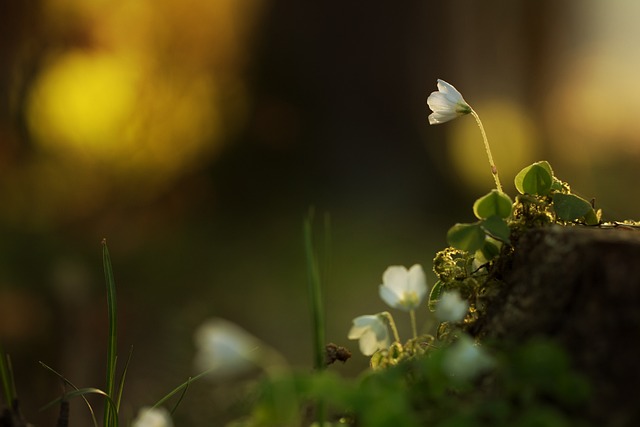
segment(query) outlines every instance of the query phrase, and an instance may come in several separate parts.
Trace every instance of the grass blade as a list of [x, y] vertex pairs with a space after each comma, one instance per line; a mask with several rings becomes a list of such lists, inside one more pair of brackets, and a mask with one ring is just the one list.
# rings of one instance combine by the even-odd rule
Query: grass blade
[[[41, 407], [40, 410], [41, 411], [45, 410], [61, 402], [66, 401], [72, 398], [81, 397], [86, 400], [85, 396], [91, 394], [95, 394], [103, 396], [105, 398], [107, 405], [104, 406], [111, 408], [111, 411], [116, 411], [116, 406], [114, 401], [102, 390], [95, 388], [85, 388], [81, 389], [78, 389], [71, 391]], [[114, 426], [117, 427], [118, 423], [117, 417], [113, 417]]]
[[172, 409], [170, 413], [173, 417], [173, 415], [177, 409], [184, 398], [189, 388], [190, 382], [191, 384], [192, 379], [193, 378], [189, 377], [183, 390], [181, 394], [176, 403]]
[[[105, 392], [110, 400], [115, 395], [115, 383], [117, 350], [117, 310], [115, 282], [109, 253], [105, 239], [102, 240], [103, 252], [103, 262], [107, 294], [108, 322], [108, 331], [107, 362], [106, 371], [106, 383]], [[103, 427], [109, 427], [113, 418], [117, 425], [117, 406], [105, 405]]]
[[0, 345], [0, 380], [2, 383], [2, 389], [4, 393], [5, 398], [7, 401], [7, 406], [11, 407], [15, 398], [14, 392], [13, 382], [13, 378], [8, 357], [4, 352], [1, 343]]
[[[199, 374], [194, 377], [190, 377], [183, 383], [177, 387], [158, 401], [151, 407], [154, 408], [158, 407], [162, 405], [169, 399], [177, 393], [184, 389], [189, 388], [190, 384], [198, 380], [213, 371], [213, 369], [210, 369]], [[180, 400], [183, 398], [181, 396]]]
[[[80, 389], [74, 385], [74, 384], [61, 374], [43, 362], [39, 361], [40, 365], [51, 372], [57, 376], [67, 385], [68, 385], [76, 391]], [[83, 396], [82, 397], [89, 410], [94, 426], [94, 427], [98, 427], [97, 419], [96, 419], [94, 410], [88, 400]], [[47, 405], [39, 410], [47, 408], [51, 404], [47, 404]]]
[[[321, 279], [318, 264], [318, 257], [314, 250], [312, 225], [313, 221], [313, 210], [311, 210], [304, 222], [304, 242], [308, 275], [309, 292], [312, 317], [313, 349], [314, 359], [314, 366], [317, 371], [324, 370], [326, 366], [325, 361], [325, 333], [324, 312], [321, 288]], [[316, 416], [318, 425], [323, 426], [325, 418], [325, 407], [323, 399], [319, 399], [316, 403]], [[328, 231], [326, 229], [329, 225], [328, 216], [325, 216], [325, 240], [325, 252], [329, 243]]]
[[308, 275], [309, 292], [312, 316], [314, 369], [321, 370], [325, 368], [324, 355], [325, 331], [324, 318], [324, 314], [321, 291], [321, 280], [318, 265], [318, 260], [313, 245], [313, 232], [312, 228], [313, 214], [311, 210], [304, 222], [304, 239], [306, 260]]
[[119, 384], [118, 389], [116, 401], [116, 408], [119, 413], [123, 393], [126, 376], [131, 360], [133, 352], [133, 346], [131, 346], [127, 360], [125, 364]]

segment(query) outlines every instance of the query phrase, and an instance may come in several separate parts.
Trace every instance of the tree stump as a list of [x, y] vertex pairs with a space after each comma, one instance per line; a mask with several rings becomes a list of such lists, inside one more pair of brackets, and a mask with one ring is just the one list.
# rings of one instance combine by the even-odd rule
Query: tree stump
[[506, 285], [487, 307], [486, 315], [481, 318], [471, 332], [478, 336], [511, 340], [519, 342], [537, 335], [554, 339], [568, 351], [576, 368], [589, 379], [593, 388], [592, 402], [586, 410], [597, 425], [615, 427], [640, 425], [640, 397], [638, 393], [640, 382], [640, 255], [640, 231], [626, 227], [605, 228], [552, 226], [527, 232], [514, 245], [514, 253], [500, 266], [498, 271]]

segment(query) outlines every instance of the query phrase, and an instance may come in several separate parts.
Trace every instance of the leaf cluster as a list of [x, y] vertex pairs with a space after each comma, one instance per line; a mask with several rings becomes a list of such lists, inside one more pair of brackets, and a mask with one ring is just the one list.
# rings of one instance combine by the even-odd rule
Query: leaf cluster
[[500, 284], [499, 276], [493, 267], [500, 256], [511, 254], [512, 244], [521, 234], [530, 229], [555, 224], [563, 226], [572, 225], [600, 225], [602, 212], [594, 208], [592, 203], [571, 192], [570, 186], [556, 177], [548, 161], [539, 161], [521, 170], [516, 176], [514, 182], [518, 193], [514, 203], [508, 195], [494, 189], [474, 202], [473, 212], [478, 221], [471, 223], [459, 223], [450, 228], [447, 234], [447, 240], [450, 246], [437, 254], [434, 260], [434, 271], [439, 278], [432, 289], [429, 300], [429, 308], [433, 310], [443, 292], [455, 289], [469, 301], [471, 314], [482, 309], [482, 300], [492, 294]]

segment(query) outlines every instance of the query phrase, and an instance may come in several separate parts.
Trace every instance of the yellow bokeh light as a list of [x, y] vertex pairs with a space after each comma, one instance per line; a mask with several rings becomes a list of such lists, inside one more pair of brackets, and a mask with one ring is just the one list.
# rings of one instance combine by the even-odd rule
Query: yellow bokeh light
[[[537, 160], [538, 150], [537, 135], [534, 125], [522, 108], [512, 102], [504, 100], [494, 100], [484, 103], [479, 103], [473, 107], [478, 113], [486, 130], [494, 159], [505, 191], [511, 192], [514, 187], [513, 179], [519, 170]], [[450, 131], [448, 144], [451, 161], [455, 175], [467, 186], [476, 191], [488, 191], [494, 184], [479, 128], [472, 117], [461, 117], [450, 124]]]
[[103, 155], [118, 148], [122, 131], [133, 114], [136, 101], [136, 88], [139, 77], [135, 63], [124, 58], [102, 53], [86, 53], [75, 51], [58, 58], [44, 73], [32, 89], [28, 115], [31, 128], [39, 143], [50, 148], [69, 148]]

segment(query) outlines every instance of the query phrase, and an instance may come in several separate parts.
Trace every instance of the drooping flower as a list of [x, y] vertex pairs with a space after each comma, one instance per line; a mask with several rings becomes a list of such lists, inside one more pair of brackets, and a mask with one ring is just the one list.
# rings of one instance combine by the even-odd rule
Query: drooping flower
[[424, 298], [428, 290], [424, 271], [421, 265], [415, 264], [408, 270], [403, 266], [391, 266], [387, 268], [383, 274], [383, 283], [379, 288], [379, 295], [389, 306], [406, 311], [410, 311], [418, 307]]
[[463, 320], [468, 311], [469, 305], [468, 301], [462, 299], [458, 291], [451, 291], [443, 294], [438, 302], [436, 306], [435, 315], [440, 322], [457, 322]]
[[388, 328], [382, 315], [377, 314], [375, 315], [364, 315], [353, 319], [353, 325], [348, 334], [349, 339], [359, 340], [359, 347], [362, 353], [366, 356], [370, 356], [379, 350], [388, 348], [390, 344], [390, 340]]
[[458, 90], [452, 85], [438, 78], [437, 83], [438, 91], [432, 92], [427, 99], [427, 103], [429, 107], [433, 112], [428, 118], [431, 125], [436, 124], [440, 124], [451, 120], [459, 116], [468, 114], [472, 112], [471, 108], [466, 102]]
[[258, 360], [261, 344], [259, 340], [235, 324], [220, 318], [212, 318], [201, 325], [195, 332], [194, 339], [198, 350], [195, 359], [195, 365], [199, 371], [209, 371], [213, 374], [233, 374], [241, 372], [249, 368]]
[[473, 339], [466, 335], [462, 335], [459, 339], [448, 348], [443, 363], [443, 368], [446, 373], [462, 380], [471, 380], [492, 367], [494, 363], [492, 357], [485, 352], [480, 346], [474, 344]]
[[142, 407], [137, 416], [132, 423], [132, 427], [173, 427], [173, 423], [169, 411], [162, 407], [150, 408], [152, 407]]

